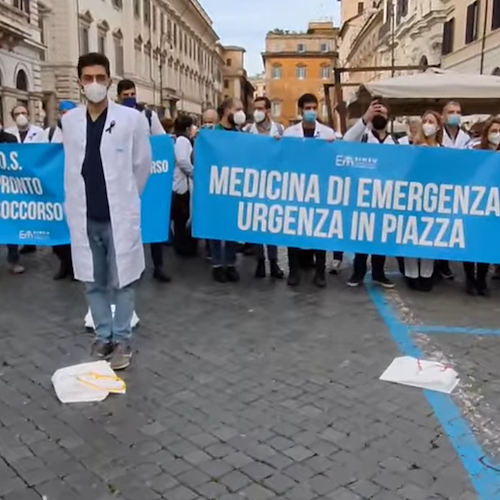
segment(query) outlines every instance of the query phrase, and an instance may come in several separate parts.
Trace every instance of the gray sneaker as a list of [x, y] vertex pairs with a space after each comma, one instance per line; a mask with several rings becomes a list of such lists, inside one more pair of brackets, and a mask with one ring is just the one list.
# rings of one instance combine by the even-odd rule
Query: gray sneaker
[[102, 340], [96, 340], [93, 344], [91, 350], [92, 357], [100, 360], [107, 359], [110, 357], [113, 351], [113, 346], [110, 342], [106, 342]]
[[116, 344], [110, 358], [110, 367], [114, 370], [122, 370], [127, 368], [130, 364], [132, 356], [132, 350], [130, 346], [126, 344]]

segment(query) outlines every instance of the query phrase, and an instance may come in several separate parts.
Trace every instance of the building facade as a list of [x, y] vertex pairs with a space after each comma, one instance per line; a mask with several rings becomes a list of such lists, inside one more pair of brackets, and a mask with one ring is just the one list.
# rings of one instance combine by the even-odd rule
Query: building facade
[[490, 74], [500, 75], [500, 0], [442, 0], [447, 12], [443, 35], [443, 53], [442, 64], [443, 68], [465, 73], [482, 74]]
[[327, 112], [323, 84], [332, 79], [332, 70], [336, 63], [338, 55], [337, 47], [338, 29], [334, 27], [331, 21], [310, 22], [306, 32], [291, 32], [280, 30], [275, 30], [268, 33], [266, 37], [266, 47], [263, 56], [265, 71], [266, 93], [272, 103], [272, 114], [275, 119], [285, 124], [295, 123], [299, 118], [298, 99], [305, 93], [311, 93], [317, 96], [320, 103], [320, 119], [327, 120]]
[[23, 104], [28, 108], [32, 120], [39, 123], [43, 120], [42, 99], [41, 66], [45, 57], [45, 48], [43, 36], [39, 24], [40, 15], [43, 15], [44, 3], [33, 0], [2, 0], [0, 4], [0, 120], [6, 126], [12, 125], [11, 110], [18, 104]]
[[80, 91], [75, 67], [80, 54], [95, 51], [105, 53], [110, 60], [113, 83], [110, 96], [114, 98], [116, 83], [123, 78], [133, 79], [137, 86], [139, 100], [172, 116], [181, 111], [200, 116], [204, 108], [218, 103], [221, 95], [223, 62], [218, 48], [218, 37], [213, 28], [212, 21], [196, 0], [45, 0], [50, 3], [43, 14], [40, 25], [47, 44], [47, 57], [42, 69], [42, 84], [45, 91], [44, 103], [48, 113], [54, 114], [57, 107], [57, 101], [63, 99], [80, 100]]
[[245, 111], [248, 115], [252, 110], [253, 104], [254, 88], [249, 79], [245, 67], [245, 49], [238, 46], [222, 46], [221, 55], [223, 59], [223, 95], [224, 99], [232, 97], [242, 101]]
[[429, 0], [425, 2], [417, 0], [373, 0], [362, 3], [351, 0], [342, 0], [342, 11], [349, 13], [357, 12], [354, 17], [345, 19], [346, 26], [342, 26], [342, 66], [348, 68], [377, 67], [377, 69], [359, 73], [345, 74], [344, 81], [354, 84], [415, 72], [417, 70], [390, 70], [397, 66], [420, 66], [423, 70], [430, 65], [440, 64], [442, 47], [443, 28], [446, 17], [445, 0]]
[[266, 85], [265, 74], [260, 74], [253, 77], [250, 77], [249, 80], [252, 85], [254, 88], [254, 99], [258, 97], [266, 96]]

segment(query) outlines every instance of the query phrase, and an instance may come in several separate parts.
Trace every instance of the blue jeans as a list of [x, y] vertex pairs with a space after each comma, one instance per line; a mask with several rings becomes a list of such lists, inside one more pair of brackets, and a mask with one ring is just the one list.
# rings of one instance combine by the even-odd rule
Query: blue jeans
[[258, 260], [264, 260], [265, 258], [265, 247], [266, 247], [267, 251], [267, 256], [269, 261], [273, 261], [277, 260], [277, 256], [278, 250], [276, 246], [272, 245], [267, 245], [264, 247], [264, 245], [255, 245], [256, 251], [256, 256]]
[[[132, 336], [131, 322], [135, 305], [134, 283], [119, 289], [119, 284], [115, 250], [114, 246], [111, 222], [99, 222], [88, 219], [87, 226], [90, 248], [92, 253], [94, 272], [94, 282], [86, 283], [86, 295], [93, 319], [98, 340], [116, 343], [130, 343]], [[111, 308], [111, 303], [116, 305], [114, 320]]]
[[[231, 266], [235, 266], [236, 262], [236, 257], [238, 246], [238, 244], [234, 242], [224, 242], [218, 240], [210, 240], [211, 263], [213, 267]], [[223, 249], [223, 242], [225, 244]]]

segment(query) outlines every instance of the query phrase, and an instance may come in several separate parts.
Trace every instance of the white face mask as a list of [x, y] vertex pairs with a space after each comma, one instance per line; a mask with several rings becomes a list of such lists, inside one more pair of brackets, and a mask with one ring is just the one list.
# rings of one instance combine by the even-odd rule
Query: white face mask
[[500, 133], [498, 132], [493, 132], [488, 135], [488, 139], [490, 143], [491, 144], [496, 146], [500, 145]]
[[255, 123], [262, 123], [266, 118], [266, 114], [264, 111], [260, 110], [255, 110], [253, 115]]
[[25, 128], [29, 123], [29, 121], [26, 115], [22, 114], [21, 114], [17, 116], [15, 120], [17, 126], [21, 129]]
[[422, 129], [425, 137], [431, 137], [437, 134], [438, 128], [437, 126], [431, 123], [425, 123], [422, 125]]
[[84, 93], [87, 99], [91, 102], [96, 104], [100, 103], [106, 99], [108, 90], [106, 86], [95, 82], [90, 83], [84, 86]]
[[242, 110], [240, 110], [233, 114], [233, 116], [235, 125], [239, 126], [243, 125], [246, 121], [246, 115], [244, 111]]

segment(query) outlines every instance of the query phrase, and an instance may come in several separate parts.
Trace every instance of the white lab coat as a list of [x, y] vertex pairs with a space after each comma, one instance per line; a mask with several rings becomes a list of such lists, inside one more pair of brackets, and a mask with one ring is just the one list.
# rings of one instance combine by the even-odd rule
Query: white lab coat
[[49, 142], [50, 131], [52, 127], [48, 127], [39, 134], [38, 134], [35, 142], [42, 143], [63, 143], [63, 137], [62, 130], [56, 126], [52, 137]]
[[[349, 142], [363, 142], [363, 137], [366, 133], [367, 138], [366, 143], [373, 144], [381, 144], [381, 142], [376, 138], [372, 131], [370, 127], [366, 125], [362, 119], [359, 119], [345, 134], [343, 140]], [[396, 144], [393, 138], [390, 134], [387, 134], [382, 144]]]
[[[314, 134], [314, 138], [329, 140], [336, 140], [336, 135], [333, 129], [320, 123], [316, 121], [315, 131]], [[302, 122], [300, 122], [287, 128], [284, 132], [283, 137], [304, 137], [303, 127]]]
[[[140, 196], [146, 184], [151, 169], [152, 157], [148, 123], [142, 114], [135, 110], [109, 101], [106, 121], [102, 137], [100, 149], [108, 198], [118, 274], [119, 287], [123, 287], [139, 279], [145, 267], [145, 262], [141, 234], [141, 207]], [[70, 111], [63, 116], [63, 140], [65, 156], [65, 210], [70, 233], [72, 254], [75, 276], [79, 281], [94, 282], [93, 260], [87, 233], [87, 211], [84, 179], [81, 172], [85, 154], [86, 144], [87, 112], [85, 106]]]
[[443, 130], [443, 146], [449, 148], [462, 149], [466, 149], [469, 144], [471, 139], [469, 135], [460, 128], [455, 141], [450, 137], [445, 127]]
[[151, 110], [151, 124], [150, 128], [149, 126], [149, 122], [146, 115], [146, 110], [145, 108], [142, 112], [148, 122], [148, 127], [149, 127], [150, 131], [150, 135], [154, 136], [157, 135], [165, 135], [166, 133], [160, 121], [158, 114], [154, 111]]
[[[43, 129], [35, 125], [30, 125], [29, 129], [24, 141], [24, 144], [38, 142], [38, 135], [43, 133]], [[20, 144], [21, 143], [21, 139], [20, 135], [19, 130], [16, 126], [5, 129], [5, 132], [9, 133], [15, 136]]]

